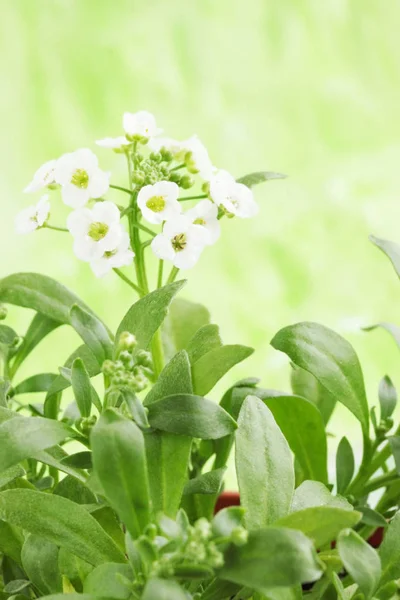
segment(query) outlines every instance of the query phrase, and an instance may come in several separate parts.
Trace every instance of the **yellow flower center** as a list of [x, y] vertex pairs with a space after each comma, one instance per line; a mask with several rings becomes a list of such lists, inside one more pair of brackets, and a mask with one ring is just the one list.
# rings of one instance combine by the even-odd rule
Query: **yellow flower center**
[[146, 205], [150, 210], [156, 213], [162, 212], [166, 206], [166, 202], [164, 197], [162, 196], [153, 196], [153, 197], [148, 200], [147, 199]]
[[204, 225], [202, 226], [206, 225], [206, 221], [205, 220], [201, 218], [198, 218], [193, 221], [193, 224]]
[[110, 251], [105, 251], [103, 257], [106, 258], [110, 258], [116, 254], [117, 252], [117, 250], [114, 250]]
[[97, 222], [93, 222], [90, 226], [88, 232], [89, 237], [93, 239], [95, 241], [99, 241], [105, 237], [109, 230], [109, 226], [105, 223]]
[[173, 249], [177, 252], [182, 251], [186, 247], [187, 241], [186, 234], [182, 233], [181, 234], [177, 234], [171, 241]]
[[71, 179], [71, 183], [76, 186], [82, 189], [86, 189], [88, 187], [89, 181], [89, 176], [87, 172], [83, 169], [77, 169], [73, 174]]

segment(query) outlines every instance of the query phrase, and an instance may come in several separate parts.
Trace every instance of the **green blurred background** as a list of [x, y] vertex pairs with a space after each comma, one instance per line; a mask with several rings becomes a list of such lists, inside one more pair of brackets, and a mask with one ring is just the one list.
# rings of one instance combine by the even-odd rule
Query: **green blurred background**
[[[186, 297], [206, 304], [221, 327], [224, 340], [255, 346], [255, 355], [221, 382], [215, 397], [234, 380], [245, 375], [260, 375], [265, 386], [288, 389], [287, 359], [268, 346], [272, 335], [282, 326], [301, 320], [320, 321], [346, 336], [356, 347], [363, 366], [371, 403], [375, 403], [379, 378], [387, 372], [399, 385], [400, 358], [393, 342], [385, 332], [360, 333], [360, 326], [384, 320], [400, 322], [400, 288], [388, 262], [368, 241], [369, 233], [399, 241], [400, 189], [400, 4], [394, 0], [296, 0], [203, 0], [196, 2], [152, 0], [1, 0], [0, 189], [3, 212], [0, 222], [1, 276], [16, 271], [38, 271], [55, 277], [84, 297], [113, 328], [133, 300], [131, 291], [113, 275], [96, 281], [87, 265], [74, 259], [69, 236], [45, 230], [22, 238], [13, 233], [14, 214], [34, 199], [21, 193], [39, 164], [65, 152], [92, 145], [96, 138], [120, 134], [122, 112], [146, 109], [154, 113], [167, 135], [182, 139], [197, 132], [209, 149], [214, 164], [239, 176], [253, 170], [266, 169], [287, 173], [290, 178], [260, 186], [255, 193], [261, 209], [258, 219], [224, 221], [222, 240], [204, 254], [200, 263], [189, 275]], [[46, 357], [32, 357], [24, 372], [56, 369], [76, 343], [75, 334], [63, 327], [41, 345]], [[102, 167], [113, 171], [113, 182], [124, 184], [126, 176], [122, 159], [106, 150], [97, 149]], [[338, 409], [330, 428], [338, 434], [357, 429], [347, 411]], [[25, 310], [11, 309], [11, 321], [21, 334], [29, 316]], [[53, 203], [52, 220], [61, 224], [66, 212], [56, 192]]]

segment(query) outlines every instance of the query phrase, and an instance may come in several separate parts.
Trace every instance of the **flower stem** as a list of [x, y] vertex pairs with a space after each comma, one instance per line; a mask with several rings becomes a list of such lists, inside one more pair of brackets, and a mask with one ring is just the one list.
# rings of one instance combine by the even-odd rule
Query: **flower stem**
[[69, 230], [68, 229], [51, 225], [50, 225], [46, 223], [41, 227], [53, 230], [63, 232], [67, 232], [68, 234]]
[[116, 185], [114, 185], [110, 184], [110, 188], [114, 189], [127, 193], [127, 194], [132, 195], [132, 191], [127, 188]]
[[178, 170], [182, 168], [186, 167], [186, 163], [183, 163], [169, 170], [172, 171], [170, 172]]
[[157, 234], [145, 226], [140, 223], [136, 222], [137, 223], [132, 223], [132, 225], [131, 226], [141, 230], [147, 233], [153, 237], [155, 237]]
[[158, 289], [162, 287], [163, 273], [164, 260], [160, 260], [159, 263], [158, 273], [157, 286]]
[[175, 267], [174, 266], [171, 270], [170, 274], [167, 281], [167, 284], [173, 283], [175, 280], [179, 272], [179, 269]]
[[208, 195], [206, 194], [200, 194], [202, 195], [184, 197], [182, 198], [177, 199], [182, 202], [183, 201], [188, 201], [198, 199], [203, 199], [208, 197]]
[[141, 289], [132, 281], [126, 276], [123, 273], [120, 269], [116, 268], [113, 268], [114, 272], [125, 282], [131, 287], [141, 296], [143, 296], [143, 293]]

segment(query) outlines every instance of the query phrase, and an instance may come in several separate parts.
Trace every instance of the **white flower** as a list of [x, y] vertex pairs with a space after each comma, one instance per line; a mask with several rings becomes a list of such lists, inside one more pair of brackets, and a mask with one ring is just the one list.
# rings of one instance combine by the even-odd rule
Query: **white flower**
[[30, 206], [18, 213], [15, 220], [15, 229], [18, 234], [27, 234], [43, 226], [49, 217], [50, 210], [49, 195], [43, 195], [36, 205]]
[[67, 226], [70, 232], [74, 237], [74, 252], [79, 259], [89, 262], [102, 257], [106, 252], [115, 250], [120, 242], [123, 235], [124, 231], [120, 223], [120, 213], [118, 207], [111, 202], [104, 202], [96, 204], [92, 210], [85, 208], [78, 209], [69, 214], [67, 221]]
[[180, 143], [181, 151], [184, 152], [186, 163], [189, 171], [195, 173], [199, 173], [203, 180], [209, 181], [213, 175], [214, 169], [207, 150], [197, 136], [193, 136], [185, 141]]
[[208, 239], [207, 231], [199, 225], [194, 225], [188, 217], [184, 215], [179, 216], [165, 223], [162, 233], [158, 235], [152, 240], [151, 247], [156, 256], [161, 259], [171, 261], [176, 268], [183, 269], [189, 269], [195, 265]]
[[201, 201], [194, 207], [186, 212], [185, 215], [190, 218], [193, 224], [202, 226], [208, 233], [207, 245], [212, 245], [217, 241], [220, 235], [220, 225], [217, 218], [218, 214], [218, 208], [214, 203], [207, 199]]
[[159, 152], [163, 148], [170, 152], [174, 155], [178, 154], [182, 150], [181, 146], [181, 142], [178, 141], [172, 138], [165, 138], [160, 137], [156, 138], [153, 138], [149, 140], [148, 146], [152, 152]]
[[96, 144], [101, 147], [118, 150], [122, 150], [126, 148], [132, 144], [125, 136], [119, 136], [114, 138], [110, 137], [107, 137], [103, 139], [96, 141]]
[[109, 190], [109, 174], [101, 170], [98, 165], [98, 160], [95, 154], [89, 149], [81, 149], [74, 152], [63, 155], [57, 162], [55, 169], [55, 181], [62, 186], [62, 199], [65, 204], [74, 208], [78, 208], [82, 207], [92, 198], [99, 198]]
[[35, 173], [32, 180], [24, 190], [25, 193], [35, 192], [42, 188], [54, 183], [54, 171], [57, 161], [55, 160], [51, 160], [42, 165]]
[[162, 181], [152, 185], [145, 185], [139, 192], [137, 200], [138, 205], [145, 219], [149, 222], [155, 224], [159, 224], [166, 220], [171, 218], [181, 213], [181, 205], [178, 200], [179, 194], [179, 188], [176, 183], [167, 181]]
[[220, 170], [210, 181], [209, 193], [211, 198], [218, 206], [221, 205], [230, 213], [241, 218], [249, 218], [255, 216], [258, 212], [259, 208], [254, 199], [251, 189], [245, 185], [236, 182], [233, 176], [226, 171]]
[[136, 113], [124, 113], [123, 118], [123, 127], [126, 134], [133, 138], [144, 138], [148, 139], [160, 134], [163, 131], [157, 127], [155, 117], [150, 113], [146, 111], [140, 111]]
[[131, 250], [129, 236], [127, 232], [123, 231], [118, 245], [112, 250], [105, 251], [102, 256], [90, 262], [91, 269], [97, 277], [102, 277], [108, 273], [111, 269], [118, 268], [125, 266], [129, 266], [132, 262], [135, 255], [133, 251]]

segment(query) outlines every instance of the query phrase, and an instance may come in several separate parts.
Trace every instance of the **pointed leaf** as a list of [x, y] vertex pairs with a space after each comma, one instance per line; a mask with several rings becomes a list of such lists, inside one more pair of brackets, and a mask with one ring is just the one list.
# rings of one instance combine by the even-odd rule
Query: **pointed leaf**
[[30, 580], [39, 591], [43, 595], [62, 592], [62, 583], [60, 574], [58, 568], [58, 560], [59, 548], [53, 543], [41, 537], [33, 535], [29, 535], [24, 544], [21, 555], [23, 568]]
[[261, 172], [256, 172], [243, 176], [236, 181], [245, 185], [250, 188], [255, 185], [271, 180], [278, 179], [284, 179], [288, 176], [278, 173], [265, 171], [259, 171]]
[[340, 557], [347, 571], [358, 585], [360, 590], [364, 595], [367, 600], [371, 598], [377, 588], [381, 575], [381, 562], [378, 553], [362, 538], [354, 531], [348, 529], [341, 532], [338, 538], [337, 545]]
[[142, 600], [187, 600], [188, 597], [185, 591], [177, 582], [170, 580], [153, 578], [148, 581], [142, 595]]
[[27, 357], [40, 342], [45, 337], [61, 325], [59, 321], [54, 320], [43, 314], [37, 312], [30, 324], [21, 344], [13, 360], [11, 371], [14, 375], [18, 368]]
[[226, 346], [216, 347], [199, 358], [192, 366], [192, 374], [194, 391], [199, 395], [206, 395], [216, 384], [231, 368], [251, 355], [254, 351], [253, 349], [245, 346], [237, 345], [224, 345]]
[[278, 332], [271, 342], [273, 347], [287, 354], [296, 365], [312, 373], [326, 389], [349, 409], [361, 423], [364, 435], [368, 435], [369, 421], [369, 415], [363, 376], [358, 358], [352, 346], [343, 338], [330, 329], [316, 323], [305, 322], [284, 328]]
[[125, 557], [112, 540], [85, 508], [63, 497], [25, 489], [15, 489], [0, 492], [0, 518], [7, 522], [20, 527], [33, 534], [41, 536], [59, 546], [63, 547], [95, 566], [104, 562], [125, 562]]
[[100, 365], [107, 359], [112, 358], [113, 350], [113, 342], [107, 329], [103, 323], [94, 315], [83, 309], [75, 303], [70, 310], [70, 320], [71, 324], [80, 336], [86, 345], [90, 348]]
[[179, 350], [186, 349], [190, 341], [200, 328], [210, 323], [210, 314], [207, 308], [200, 304], [196, 303], [177, 297], [171, 302], [169, 313], [163, 325], [163, 342], [166, 356], [170, 358]]
[[353, 477], [355, 469], [355, 462], [352, 448], [346, 437], [343, 437], [338, 446], [336, 457], [336, 474], [337, 490], [339, 494], [346, 491]]
[[389, 525], [384, 537], [383, 542], [379, 549], [379, 553], [382, 566], [382, 575], [380, 583], [380, 587], [393, 580], [400, 579], [400, 512], [397, 512]]
[[400, 245], [397, 244], [388, 240], [378, 238], [372, 235], [369, 236], [370, 241], [380, 249], [388, 257], [392, 264], [398, 276], [400, 277]]
[[204, 473], [193, 479], [189, 480], [185, 486], [183, 493], [184, 495], [203, 494], [209, 495], [218, 494], [221, 490], [224, 475], [226, 471], [226, 468], [221, 468], [205, 473]]
[[192, 384], [191, 379], [190, 364], [187, 352], [183, 350], [179, 352], [167, 363], [153, 387], [147, 395], [144, 404], [146, 406], [173, 394], [188, 393], [192, 393]]
[[84, 582], [83, 588], [83, 592], [87, 594], [91, 594], [95, 596], [101, 596], [119, 600], [128, 600], [131, 596], [131, 587], [133, 580], [133, 572], [130, 564], [110, 563], [106, 563], [95, 568], [87, 577]]
[[396, 407], [397, 401], [397, 392], [390, 378], [386, 375], [380, 382], [379, 387], [379, 398], [381, 413], [381, 419], [383, 420], [391, 417]]
[[[89, 347], [83, 344], [76, 349], [68, 358], [64, 365], [64, 368], [71, 369], [73, 363], [76, 358], [81, 358], [90, 377], [94, 377], [101, 372], [101, 366]], [[60, 374], [55, 380], [48, 392], [48, 397], [58, 393], [71, 386], [71, 382]]]
[[222, 342], [219, 331], [219, 326], [212, 324], [207, 324], [200, 328], [189, 342], [187, 346], [187, 350], [191, 364], [193, 364], [203, 356], [212, 350], [222, 346]]
[[71, 381], [75, 399], [81, 415], [83, 417], [89, 417], [91, 413], [92, 397], [92, 388], [89, 376], [82, 359], [76, 358], [72, 364], [71, 373]]
[[317, 506], [327, 506], [339, 508], [352, 511], [353, 507], [344, 497], [338, 496], [334, 496], [322, 483], [315, 481], [304, 481], [295, 490], [291, 507], [290, 512], [294, 512]]
[[47, 392], [58, 375], [53, 373], [42, 373], [28, 378], [23, 381], [14, 388], [14, 395], [32, 393], [37, 393], [45, 391]]
[[311, 373], [291, 363], [291, 384], [292, 390], [295, 395], [303, 397], [312, 402], [318, 409], [322, 416], [325, 426], [328, 424], [335, 407], [337, 399], [328, 392]]
[[236, 433], [236, 468], [242, 505], [246, 508], [246, 524], [249, 529], [257, 529], [273, 523], [278, 519], [286, 515], [289, 511], [294, 490], [294, 472], [292, 456], [287, 442], [275, 421], [271, 412], [262, 401], [253, 396], [248, 396], [242, 406], [238, 422], [239, 427]]

